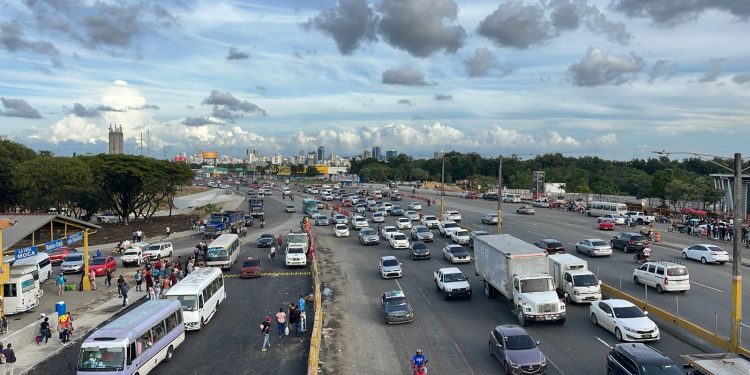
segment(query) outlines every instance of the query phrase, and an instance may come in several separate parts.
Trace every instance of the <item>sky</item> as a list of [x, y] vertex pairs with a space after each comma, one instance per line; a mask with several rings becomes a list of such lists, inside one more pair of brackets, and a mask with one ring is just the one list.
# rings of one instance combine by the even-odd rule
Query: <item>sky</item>
[[126, 153], [160, 157], [215, 149], [224, 155], [244, 156], [249, 148], [265, 154], [295, 154], [325, 146], [326, 153], [352, 157], [376, 146], [420, 157], [439, 151], [477, 152], [483, 155], [561, 153], [570, 156], [588, 155], [621, 160], [652, 157], [655, 150], [692, 152], [723, 156], [742, 151], [750, 135], [750, 3], [746, 0], [502, 0], [340, 0], [212, 1], [0, 0], [0, 136], [57, 155], [106, 152], [109, 125], [123, 126]]

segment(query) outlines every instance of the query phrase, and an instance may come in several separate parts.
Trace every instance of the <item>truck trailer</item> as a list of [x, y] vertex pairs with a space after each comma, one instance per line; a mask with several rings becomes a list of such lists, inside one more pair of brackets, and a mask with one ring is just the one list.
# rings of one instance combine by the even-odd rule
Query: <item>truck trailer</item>
[[587, 261], [579, 258], [571, 254], [555, 254], [548, 256], [549, 262], [549, 272], [554, 279], [559, 297], [563, 297], [566, 303], [591, 303], [602, 299], [600, 284], [602, 284], [592, 272], [588, 270]]

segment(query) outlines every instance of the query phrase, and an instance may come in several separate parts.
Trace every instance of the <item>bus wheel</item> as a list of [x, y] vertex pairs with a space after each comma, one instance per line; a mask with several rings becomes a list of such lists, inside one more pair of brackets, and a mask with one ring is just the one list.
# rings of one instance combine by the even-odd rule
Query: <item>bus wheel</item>
[[173, 348], [170, 344], [170, 347], [169, 347], [165, 357], [164, 360], [164, 362], [169, 362], [172, 358], [173, 352]]
[[205, 322], [204, 318], [201, 318], [200, 325], [199, 329], [202, 329], [204, 327], [205, 323]]

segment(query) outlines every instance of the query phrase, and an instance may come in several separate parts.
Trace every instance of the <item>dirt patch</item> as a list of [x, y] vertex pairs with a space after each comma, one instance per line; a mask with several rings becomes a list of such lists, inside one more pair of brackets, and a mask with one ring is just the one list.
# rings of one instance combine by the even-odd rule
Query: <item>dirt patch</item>
[[145, 240], [148, 241], [149, 237], [162, 236], [166, 235], [166, 228], [169, 227], [172, 233], [188, 230], [190, 229], [190, 221], [191, 215], [174, 215], [172, 216], [162, 216], [149, 218], [144, 220], [132, 221], [127, 225], [120, 223], [109, 223], [101, 224], [101, 229], [91, 236], [89, 240], [91, 246], [114, 243], [124, 240], [132, 240], [134, 230], [140, 230], [144, 232]]

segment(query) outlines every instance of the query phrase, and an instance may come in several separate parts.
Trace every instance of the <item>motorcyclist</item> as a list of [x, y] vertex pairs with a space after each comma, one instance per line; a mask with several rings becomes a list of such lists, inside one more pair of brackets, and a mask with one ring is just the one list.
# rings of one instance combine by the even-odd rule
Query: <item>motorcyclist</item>
[[648, 247], [644, 247], [641, 252], [641, 256], [643, 261], [645, 262], [649, 260], [651, 253], [651, 249]]
[[421, 349], [417, 349], [415, 355], [413, 356], [411, 361], [412, 367], [415, 371], [415, 375], [417, 373], [424, 373], [425, 365], [427, 361], [426, 357], [423, 354]]

